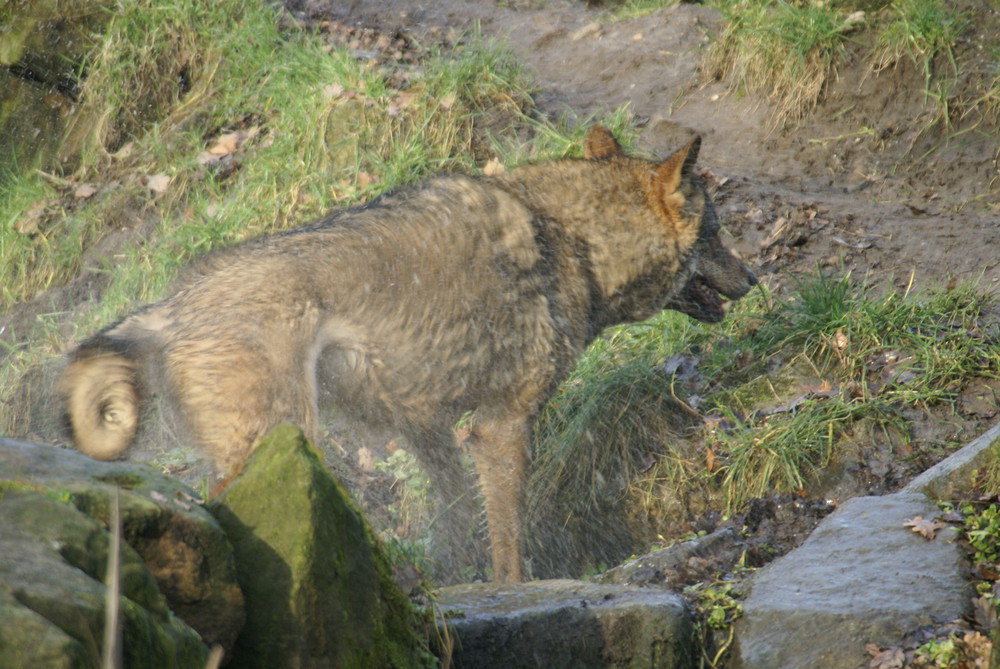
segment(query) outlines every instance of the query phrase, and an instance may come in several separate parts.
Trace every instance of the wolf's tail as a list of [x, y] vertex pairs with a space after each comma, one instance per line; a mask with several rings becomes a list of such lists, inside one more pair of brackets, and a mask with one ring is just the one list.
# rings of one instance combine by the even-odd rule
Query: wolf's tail
[[73, 355], [59, 382], [59, 389], [63, 399], [66, 418], [73, 441], [79, 450], [89, 456], [101, 460], [113, 460], [127, 449], [135, 435], [138, 424], [140, 395], [137, 375], [138, 364], [129, 351], [126, 343], [104, 335], [99, 335], [84, 343]]

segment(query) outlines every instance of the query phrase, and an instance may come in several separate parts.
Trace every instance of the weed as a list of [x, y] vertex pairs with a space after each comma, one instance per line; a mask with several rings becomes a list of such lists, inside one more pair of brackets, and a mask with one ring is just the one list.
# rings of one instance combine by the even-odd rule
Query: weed
[[974, 564], [983, 564], [996, 565], [1000, 560], [1000, 507], [994, 503], [979, 511], [971, 504], [962, 505], [963, 520], [965, 535], [973, 552], [972, 559]]
[[892, 7], [891, 19], [879, 29], [877, 37], [877, 52], [873, 66], [876, 72], [891, 66], [904, 57], [908, 58], [922, 70], [927, 90], [931, 89], [933, 62], [938, 55], [944, 56], [951, 66], [953, 76], [958, 74], [953, 47], [968, 23], [967, 17], [951, 3], [943, 3], [936, 0], [895, 0]]
[[742, 614], [742, 607], [739, 603], [739, 596], [735, 591], [736, 581], [716, 581], [700, 583], [685, 588], [684, 593], [687, 600], [691, 603], [695, 613], [695, 629], [701, 651], [700, 666], [712, 669], [722, 666], [732, 647], [734, 636], [733, 624]]
[[[374, 464], [375, 470], [393, 478], [392, 488], [397, 492], [397, 502], [390, 505], [388, 510], [391, 515], [396, 537], [412, 537], [416, 527], [426, 527], [433, 508], [433, 502], [430, 490], [430, 481], [420, 468], [414, 456], [402, 448], [398, 448], [385, 459]], [[415, 564], [419, 550], [412, 555]]]
[[919, 647], [916, 651], [917, 658], [932, 667], [938, 667], [943, 668], [955, 666], [957, 661], [960, 657], [960, 653], [956, 645], [955, 637], [951, 636], [943, 640], [931, 639]]
[[729, 77], [733, 88], [754, 92], [763, 92], [776, 101], [775, 124], [798, 120], [816, 106], [845, 51], [845, 43], [858, 22], [828, 3], [810, 2], [801, 3], [769, 2], [762, 0], [738, 0], [718, 3], [727, 23], [708, 54], [709, 71], [717, 78]]

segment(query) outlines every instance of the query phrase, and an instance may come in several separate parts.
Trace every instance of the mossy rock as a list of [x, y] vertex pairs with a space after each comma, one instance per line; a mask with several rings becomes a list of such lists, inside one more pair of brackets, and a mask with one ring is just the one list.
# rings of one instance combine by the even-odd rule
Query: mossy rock
[[426, 644], [415, 631], [418, 620], [411, 605], [391, 580], [389, 563], [373, 533], [340, 484], [327, 471], [299, 428], [285, 423], [271, 431], [249, 459], [242, 473], [210, 506], [228, 534], [236, 554], [238, 577], [247, 601], [247, 622], [235, 646], [233, 661], [240, 667], [421, 667], [433, 661], [426, 651]]
[[[243, 598], [237, 583], [232, 549], [222, 529], [212, 516], [198, 501], [194, 490], [146, 465], [118, 462], [97, 462], [76, 451], [22, 441], [0, 438], [0, 497], [20, 492], [35, 492], [70, 509], [74, 508], [103, 527], [109, 527], [113, 498], [118, 495], [123, 539], [140, 556], [146, 570], [152, 574], [171, 611], [199, 632], [206, 643], [230, 648], [243, 622]], [[67, 558], [77, 551], [72, 547], [67, 547]], [[98, 555], [98, 550], [83, 552]], [[104, 572], [94, 571], [101, 579]]]
[[[0, 497], [0, 668], [101, 667], [104, 613], [108, 592], [103, 582], [107, 566], [110, 535], [102, 526], [73, 507], [39, 492], [7, 490]], [[198, 634], [168, 610], [155, 580], [135, 551], [123, 543], [121, 549], [120, 583], [123, 666], [166, 669], [204, 666], [208, 651]]]

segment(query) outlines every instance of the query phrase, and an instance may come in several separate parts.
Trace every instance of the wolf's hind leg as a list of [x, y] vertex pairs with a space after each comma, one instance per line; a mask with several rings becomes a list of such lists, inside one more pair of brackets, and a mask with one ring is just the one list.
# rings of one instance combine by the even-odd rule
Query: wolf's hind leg
[[431, 482], [437, 497], [436, 516], [432, 524], [431, 531], [435, 555], [441, 564], [437, 570], [440, 578], [446, 582], [458, 582], [456, 567], [472, 567], [478, 572], [485, 562], [485, 555], [479, 547], [480, 509], [476, 491], [474, 478], [464, 465], [453, 430], [449, 427], [441, 429], [424, 429], [407, 432], [406, 436], [411, 443], [420, 466]]
[[528, 440], [529, 436], [528, 421], [520, 414], [477, 422], [473, 435], [473, 454], [484, 497], [491, 548], [494, 581], [504, 583], [519, 582], [523, 579], [522, 566], [521, 500], [526, 474]]

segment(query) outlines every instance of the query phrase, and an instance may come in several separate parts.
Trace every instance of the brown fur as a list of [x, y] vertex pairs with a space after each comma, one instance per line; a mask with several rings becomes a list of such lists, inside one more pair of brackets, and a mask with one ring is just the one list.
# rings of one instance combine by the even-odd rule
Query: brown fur
[[488, 179], [445, 175], [288, 233], [264, 237], [205, 257], [182, 278], [175, 293], [94, 336], [73, 353], [61, 383], [74, 440], [82, 452], [104, 459], [120, 456], [133, 438], [140, 413], [136, 404], [154, 395], [164, 399], [194, 442], [206, 450], [223, 474], [240, 465], [267, 429], [283, 421], [295, 421], [316, 438], [324, 402], [366, 424], [392, 427], [407, 437], [443, 501], [446, 525], [468, 528], [474, 513], [451, 428], [463, 413], [474, 409], [471, 448], [484, 495], [496, 581], [516, 581], [522, 578], [520, 506], [532, 420], [587, 344], [608, 325], [644, 319], [668, 306], [710, 322], [724, 317], [719, 293], [735, 300], [757, 280], [720, 242], [713, 206], [692, 175], [699, 139], [658, 164], [625, 156], [609, 132], [596, 126], [589, 131], [584, 160], [564, 160], [526, 166]]

